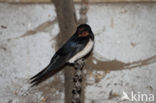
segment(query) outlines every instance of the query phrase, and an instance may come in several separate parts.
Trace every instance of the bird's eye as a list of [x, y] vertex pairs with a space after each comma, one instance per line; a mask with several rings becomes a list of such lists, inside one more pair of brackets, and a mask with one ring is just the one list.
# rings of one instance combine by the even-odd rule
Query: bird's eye
[[84, 37], [89, 35], [90, 34], [86, 31], [80, 31], [82, 32], [78, 33], [79, 37]]

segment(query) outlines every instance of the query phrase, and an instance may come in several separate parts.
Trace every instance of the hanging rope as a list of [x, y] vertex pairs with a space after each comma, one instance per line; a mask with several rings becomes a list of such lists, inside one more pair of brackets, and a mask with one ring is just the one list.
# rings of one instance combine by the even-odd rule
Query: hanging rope
[[79, 60], [74, 64], [75, 68], [75, 72], [73, 78], [74, 85], [72, 91], [73, 96], [72, 101], [72, 103], [81, 103], [81, 93], [82, 87], [81, 89], [82, 85], [83, 75], [83, 70], [82, 70], [84, 65], [84, 61], [80, 60]]
[[[75, 68], [75, 72], [73, 78], [74, 85], [72, 91], [73, 96], [72, 101], [72, 103], [79, 103], [83, 102], [81, 100], [82, 93], [81, 95], [82, 89], [82, 81], [84, 80], [83, 75], [83, 68], [85, 63], [84, 62], [81, 58], [80, 60], [76, 61], [78, 62], [74, 64]], [[82, 0], [81, 3], [80, 13], [79, 11], [80, 15], [80, 18], [78, 22], [78, 24], [80, 24], [87, 23], [88, 19], [87, 17], [88, 7], [88, 0]]]

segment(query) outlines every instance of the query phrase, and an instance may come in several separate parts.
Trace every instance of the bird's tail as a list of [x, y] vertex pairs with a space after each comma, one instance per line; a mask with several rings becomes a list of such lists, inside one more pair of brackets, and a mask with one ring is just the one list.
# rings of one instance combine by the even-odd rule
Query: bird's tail
[[46, 68], [41, 71], [34, 76], [30, 78], [30, 84], [32, 84], [32, 87], [36, 85], [41, 82], [42, 79], [45, 79], [43, 78], [51, 72], [56, 70], [56, 66], [55, 68], [52, 64], [49, 64]]

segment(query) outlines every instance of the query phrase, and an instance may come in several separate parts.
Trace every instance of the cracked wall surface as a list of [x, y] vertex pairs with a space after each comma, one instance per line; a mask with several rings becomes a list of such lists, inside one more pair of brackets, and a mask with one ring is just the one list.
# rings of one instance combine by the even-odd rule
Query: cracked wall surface
[[[88, 20], [88, 24], [90, 24], [95, 35], [95, 46], [93, 52], [93, 56], [89, 57], [86, 65], [88, 69], [86, 73], [86, 82], [85, 97], [86, 103], [127, 103], [132, 101], [122, 101], [121, 98], [123, 91], [130, 95], [132, 91], [136, 93], [140, 92], [141, 93], [152, 94], [156, 96], [156, 46], [156, 3], [147, 3], [108, 3], [104, 4], [90, 4], [87, 14]], [[48, 64], [55, 51], [55, 38], [59, 31], [54, 6], [51, 4], [11, 4], [1, 3], [0, 6], [0, 103], [64, 103], [64, 90], [63, 86], [64, 81], [63, 72], [59, 72], [58, 74], [42, 83], [37, 87], [33, 88], [26, 94], [26, 90], [29, 88], [28, 79], [41, 70]], [[79, 13], [80, 7], [77, 3], [76, 8], [76, 12], [79, 19]]]

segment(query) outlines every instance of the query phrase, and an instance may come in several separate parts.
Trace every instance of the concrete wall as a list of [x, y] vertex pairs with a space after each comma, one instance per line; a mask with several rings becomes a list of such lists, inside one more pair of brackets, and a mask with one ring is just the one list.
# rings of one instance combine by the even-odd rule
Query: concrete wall
[[[93, 4], [89, 6], [89, 10], [87, 14], [88, 18], [88, 23], [92, 28], [95, 35], [95, 47], [93, 53], [94, 58], [91, 62], [97, 65], [100, 69], [93, 67], [89, 67], [90, 69], [87, 73], [86, 94], [85, 92], [86, 99], [86, 103], [127, 103], [132, 101], [125, 101], [121, 100], [124, 90], [131, 98], [131, 92], [138, 94], [151, 94], [156, 96], [156, 47], [156, 4], [148, 3], [118, 3], [114, 4], [109, 3], [105, 4]], [[64, 81], [62, 72], [40, 84], [39, 86], [34, 88], [27, 95], [21, 96], [29, 88], [28, 79], [41, 70], [48, 64], [55, 51], [55, 37], [59, 31], [57, 23], [55, 19], [56, 15], [55, 10], [53, 5], [47, 4], [42, 5], [40, 4], [31, 4], [27, 5], [19, 4], [0, 4], [0, 85], [0, 103], [49, 103], [63, 103], [64, 95], [64, 90], [63, 85]], [[79, 12], [80, 6], [76, 4], [76, 10], [79, 18]]]

